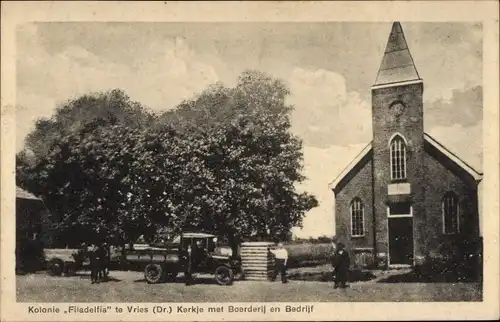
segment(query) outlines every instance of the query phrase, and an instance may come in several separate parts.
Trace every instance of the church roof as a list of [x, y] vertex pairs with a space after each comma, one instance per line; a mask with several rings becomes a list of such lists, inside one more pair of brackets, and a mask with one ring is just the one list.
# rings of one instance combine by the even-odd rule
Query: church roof
[[377, 76], [374, 86], [410, 81], [421, 80], [414, 63], [413, 59], [408, 47], [400, 22], [394, 22], [392, 28]]
[[366, 145], [346, 167], [342, 171], [329, 185], [330, 189], [332, 190], [336, 190], [336, 188], [339, 184], [349, 173], [353, 171], [358, 164], [365, 158], [372, 149], [372, 142], [371, 142]]
[[[469, 174], [478, 184], [482, 179], [483, 174], [475, 169], [467, 163], [445, 147], [432, 137], [426, 133], [424, 133], [424, 141], [436, 149], [455, 164]], [[356, 166], [365, 158], [372, 149], [372, 141], [361, 150], [361, 151], [349, 164], [329, 185], [329, 189], [336, 191], [339, 185], [351, 172], [355, 170]]]
[[424, 139], [426, 143], [428, 143], [447, 157], [461, 168], [471, 175], [478, 183], [482, 178], [482, 173], [475, 169], [462, 159], [448, 149], [428, 134], [424, 132]]

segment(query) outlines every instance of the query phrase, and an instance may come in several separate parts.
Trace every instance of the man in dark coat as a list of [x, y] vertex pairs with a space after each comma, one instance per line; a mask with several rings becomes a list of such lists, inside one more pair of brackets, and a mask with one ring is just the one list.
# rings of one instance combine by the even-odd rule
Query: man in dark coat
[[336, 252], [335, 252], [333, 264], [334, 265], [335, 283], [334, 288], [343, 287], [341, 288], [346, 288], [346, 282], [347, 282], [350, 265], [350, 258], [348, 252], [344, 249], [345, 245], [341, 243], [338, 243]]
[[185, 253], [186, 259], [185, 278], [185, 285], [192, 285], [193, 283], [193, 279], [192, 275], [193, 271], [193, 253], [192, 246], [188, 245], [186, 250]]
[[100, 268], [99, 261], [99, 248], [94, 243], [90, 248], [88, 253], [89, 255], [91, 270], [91, 280], [92, 284], [97, 283], [99, 283]]
[[105, 280], [107, 277], [108, 261], [108, 257], [107, 244], [105, 243], [99, 245], [98, 250], [99, 271], [99, 280]]

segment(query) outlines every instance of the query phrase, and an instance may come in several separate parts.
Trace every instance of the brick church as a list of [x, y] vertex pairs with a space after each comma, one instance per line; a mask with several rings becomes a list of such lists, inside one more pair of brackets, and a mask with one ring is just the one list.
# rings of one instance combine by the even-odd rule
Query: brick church
[[425, 132], [423, 118], [423, 98], [424, 84], [415, 66], [399, 22], [394, 22], [375, 83], [372, 87], [372, 113], [373, 139], [330, 185], [335, 195], [335, 212], [336, 236], [346, 244], [356, 266], [400, 267], [421, 265], [429, 259], [447, 260], [468, 243], [479, 239], [478, 186], [482, 175]]

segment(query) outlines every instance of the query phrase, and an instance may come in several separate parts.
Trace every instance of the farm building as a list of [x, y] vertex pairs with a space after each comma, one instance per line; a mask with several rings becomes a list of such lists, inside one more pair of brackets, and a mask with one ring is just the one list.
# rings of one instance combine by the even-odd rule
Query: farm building
[[36, 265], [41, 247], [50, 245], [51, 241], [48, 232], [49, 213], [42, 200], [30, 193], [16, 186], [16, 265], [19, 269], [23, 269], [27, 266], [31, 266]]
[[48, 220], [48, 211], [44, 203], [41, 199], [26, 191], [16, 186], [16, 234], [17, 238], [34, 239], [40, 238], [44, 230], [43, 223]]
[[345, 241], [357, 266], [419, 266], [430, 260], [448, 261], [469, 245], [474, 245], [479, 239], [478, 188], [482, 175], [424, 131], [423, 104], [424, 84], [415, 66], [400, 23], [396, 21], [392, 27], [375, 83], [372, 87], [372, 113], [373, 139], [330, 185], [336, 200], [335, 213], [336, 235]]

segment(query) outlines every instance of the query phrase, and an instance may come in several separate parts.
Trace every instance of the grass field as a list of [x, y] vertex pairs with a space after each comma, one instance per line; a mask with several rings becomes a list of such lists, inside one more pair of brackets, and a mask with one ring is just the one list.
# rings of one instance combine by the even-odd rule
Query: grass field
[[283, 246], [288, 250], [289, 261], [288, 266], [293, 268], [298, 267], [308, 266], [328, 263], [330, 259], [332, 248], [331, 244], [325, 243], [319, 243], [315, 244], [311, 243], [302, 243], [300, 244], [287, 244]]

